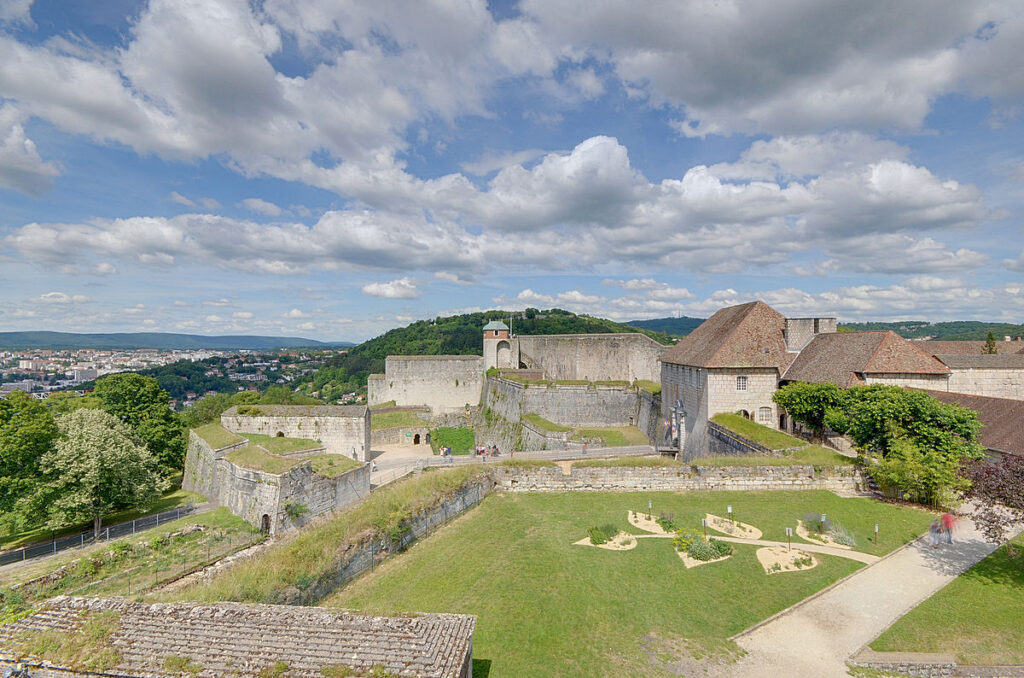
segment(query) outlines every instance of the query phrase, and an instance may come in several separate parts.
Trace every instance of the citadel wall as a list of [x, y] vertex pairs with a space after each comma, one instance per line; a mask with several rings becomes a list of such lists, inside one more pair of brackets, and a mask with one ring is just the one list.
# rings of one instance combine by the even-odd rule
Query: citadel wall
[[938, 390], [947, 390], [951, 392], [1019, 400], [1024, 400], [1024, 370], [1017, 368], [953, 368], [948, 383], [948, 388], [940, 388], [933, 386], [922, 388], [930, 388]]
[[427, 406], [436, 414], [449, 412], [480, 404], [483, 381], [483, 357], [467, 355], [446, 355], [442, 356], [387, 356], [384, 375], [372, 375], [368, 382], [368, 405], [374, 405], [394, 401], [397, 406]]
[[659, 358], [667, 347], [640, 333], [613, 333], [607, 334], [555, 335], [523, 335], [516, 338], [519, 343], [520, 362], [528, 368], [542, 368], [549, 378], [559, 380], [581, 380], [594, 381], [623, 380], [631, 382], [637, 379], [657, 381], [659, 377]]
[[[370, 412], [364, 407], [270, 406], [235, 406], [221, 414], [221, 426], [237, 433], [253, 433], [271, 436], [314, 439], [322, 443], [327, 453], [340, 454], [359, 461], [367, 461], [370, 448]], [[240, 414], [251, 411], [260, 414]]]
[[894, 374], [872, 373], [864, 375], [864, 380], [866, 385], [879, 384], [893, 385], [907, 388], [912, 388], [947, 391], [950, 375], [944, 374]]

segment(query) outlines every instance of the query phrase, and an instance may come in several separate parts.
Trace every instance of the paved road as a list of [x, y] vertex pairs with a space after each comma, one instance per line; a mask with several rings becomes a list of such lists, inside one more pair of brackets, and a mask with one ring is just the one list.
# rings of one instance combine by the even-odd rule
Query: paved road
[[781, 676], [847, 677], [846, 660], [895, 621], [965, 570], [993, 551], [995, 547], [985, 542], [970, 520], [962, 519], [954, 544], [931, 549], [924, 540], [919, 540], [855, 574], [830, 590], [797, 606], [790, 611], [734, 640], [749, 654], [728, 669], [729, 674], [737, 676], [777, 678]]

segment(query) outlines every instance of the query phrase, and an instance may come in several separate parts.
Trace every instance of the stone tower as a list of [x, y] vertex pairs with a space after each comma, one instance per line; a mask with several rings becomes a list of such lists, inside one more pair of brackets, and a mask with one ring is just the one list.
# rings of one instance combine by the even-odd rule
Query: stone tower
[[485, 370], [492, 368], [518, 368], [519, 359], [518, 352], [518, 341], [510, 336], [509, 326], [500, 321], [491, 321], [484, 326], [483, 346], [484, 366]]

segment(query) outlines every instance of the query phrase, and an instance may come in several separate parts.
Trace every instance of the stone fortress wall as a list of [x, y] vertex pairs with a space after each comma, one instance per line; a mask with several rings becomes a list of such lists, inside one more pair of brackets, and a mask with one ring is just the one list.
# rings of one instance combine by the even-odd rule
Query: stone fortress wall
[[428, 406], [436, 415], [479, 405], [484, 372], [482, 356], [446, 355], [442, 356], [387, 356], [385, 366], [385, 374], [371, 375], [368, 381], [367, 403], [371, 406], [393, 401], [398, 406]]
[[948, 388], [926, 387], [958, 393], [1017, 400], [1024, 400], [1024, 369], [1016, 368], [958, 368], [954, 367], [949, 378]]
[[514, 338], [518, 343], [521, 364], [528, 368], [543, 369], [548, 378], [558, 380], [576, 380], [599, 381], [622, 380], [631, 382], [638, 379], [656, 381], [660, 379], [660, 365], [658, 360], [667, 347], [640, 333], [607, 333], [601, 334], [558, 335], [525, 335]]
[[231, 431], [242, 434], [251, 433], [280, 437], [314, 439], [322, 443], [326, 453], [343, 455], [362, 462], [368, 461], [370, 446], [370, 413], [366, 407], [252, 405], [231, 407], [221, 415], [221, 425]]

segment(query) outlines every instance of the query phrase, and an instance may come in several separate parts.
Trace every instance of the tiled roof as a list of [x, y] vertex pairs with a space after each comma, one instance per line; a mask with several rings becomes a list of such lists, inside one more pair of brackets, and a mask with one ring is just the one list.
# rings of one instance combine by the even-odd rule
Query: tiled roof
[[[366, 406], [344, 406], [310, 405], [245, 405], [241, 407], [256, 408], [260, 414], [255, 416], [311, 417], [335, 417], [352, 418], [365, 416], [367, 410]], [[228, 417], [238, 416], [238, 406], [233, 406], [221, 414]]]
[[164, 658], [171, 656], [184, 657], [203, 667], [203, 675], [235, 675], [254, 676], [282, 661], [287, 667], [287, 676], [322, 678], [324, 667], [346, 666], [363, 676], [376, 666], [382, 666], [390, 675], [444, 678], [458, 678], [469, 651], [476, 617], [456, 614], [426, 614], [413, 617], [373, 617], [314, 607], [219, 603], [207, 605], [172, 603], [137, 604], [120, 598], [100, 599], [58, 597], [46, 602], [42, 609], [0, 630], [0, 663], [16, 659], [10, 648], [22, 634], [54, 630], [66, 633], [78, 631], [90, 613], [109, 611], [120, 613], [119, 625], [106, 642], [120, 652], [121, 662], [109, 675], [129, 676], [177, 676], [181, 674], [166, 668]]
[[819, 383], [833, 383], [844, 388], [865, 383], [861, 374], [948, 374], [949, 370], [941, 363], [916, 348], [914, 344], [889, 331], [879, 332], [847, 332], [819, 334], [802, 351], [782, 377], [786, 380]]
[[953, 403], [975, 410], [984, 425], [979, 436], [981, 444], [990, 449], [1010, 454], [1024, 455], [1024, 401], [939, 391], [927, 390], [928, 394], [945, 403]]
[[484, 331], [493, 330], [509, 330], [509, 327], [501, 321], [495, 320], [487, 323], [483, 328]]
[[[928, 340], [926, 341], [914, 341], [913, 343], [930, 355], [971, 354], [981, 355], [986, 341], [948, 341]], [[997, 354], [1003, 354], [1024, 353], [1024, 342], [1013, 341], [1009, 342], [1000, 340], [996, 342]]]
[[785, 317], [761, 301], [724, 308], [714, 314], [692, 332], [662, 354], [660, 360], [667, 363], [709, 368], [741, 368], [774, 367], [782, 371], [789, 365], [793, 356], [787, 353], [784, 336]]
[[1007, 354], [938, 354], [934, 356], [950, 368], [1012, 369], [1024, 369], [1024, 354], [1007, 353]]

